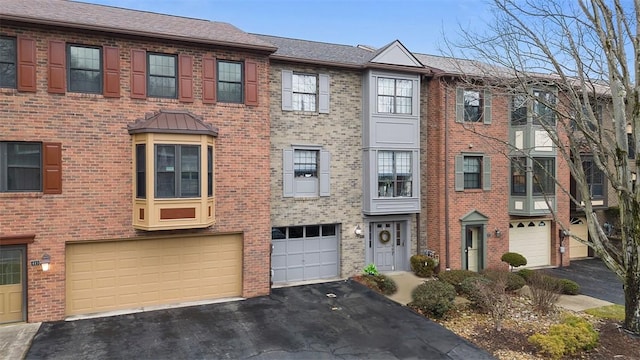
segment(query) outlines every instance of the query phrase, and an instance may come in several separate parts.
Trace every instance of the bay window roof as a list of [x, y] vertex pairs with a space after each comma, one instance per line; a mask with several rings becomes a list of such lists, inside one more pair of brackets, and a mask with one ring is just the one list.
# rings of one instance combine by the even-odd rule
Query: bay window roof
[[143, 119], [138, 119], [135, 123], [128, 125], [128, 130], [129, 134], [150, 133], [194, 134], [195, 135], [209, 135], [217, 137], [218, 133], [218, 128], [206, 123], [199, 117], [185, 110], [160, 110], [159, 112], [148, 114]]

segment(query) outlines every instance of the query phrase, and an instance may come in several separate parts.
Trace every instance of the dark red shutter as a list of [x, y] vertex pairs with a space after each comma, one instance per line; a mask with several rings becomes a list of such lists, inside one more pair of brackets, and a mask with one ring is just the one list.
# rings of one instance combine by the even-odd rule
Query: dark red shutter
[[66, 60], [65, 41], [59, 41], [51, 40], [49, 43], [48, 66], [48, 92], [62, 94], [66, 92]]
[[193, 57], [189, 55], [179, 55], [179, 74], [178, 72], [179, 80], [179, 84], [178, 88], [179, 92], [179, 100], [183, 102], [194, 102], [193, 89]]
[[131, 98], [146, 99], [146, 50], [140, 50], [132, 49], [131, 52], [131, 85], [130, 83]]
[[257, 67], [257, 63], [252, 61], [245, 61], [245, 105], [250, 106], [258, 106], [258, 90]]
[[18, 64], [17, 73], [17, 88], [19, 91], [32, 92], [36, 92], [36, 44], [34, 39], [32, 39], [21, 37], [17, 37], [17, 60]]
[[203, 96], [202, 101], [204, 103], [211, 104], [216, 102], [216, 58], [204, 57], [202, 64], [203, 69], [202, 70], [203, 77], [202, 92]]
[[62, 162], [61, 143], [43, 143], [43, 194], [62, 194]]
[[103, 87], [103, 93], [104, 97], [113, 98], [120, 98], [120, 62], [119, 47], [109, 47], [105, 46], [103, 49], [104, 54], [103, 57], [104, 66]]

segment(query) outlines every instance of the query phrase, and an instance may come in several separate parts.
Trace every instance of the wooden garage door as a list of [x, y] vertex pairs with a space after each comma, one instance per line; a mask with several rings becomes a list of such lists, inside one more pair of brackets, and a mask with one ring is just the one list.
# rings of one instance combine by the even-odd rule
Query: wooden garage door
[[[570, 232], [575, 235], [582, 239], [588, 239], [588, 228], [586, 218], [582, 217], [578, 217], [576, 218], [572, 218], [571, 221]], [[571, 237], [570, 240], [570, 259], [579, 258], [583, 258], [588, 256], [588, 246], [578, 241]]]
[[550, 264], [550, 233], [551, 226], [550, 221], [532, 220], [524, 220], [516, 222], [511, 222], [509, 229], [509, 251], [519, 253], [527, 259], [527, 268], [533, 267], [546, 266]]
[[216, 236], [90, 243], [68, 244], [66, 248], [66, 311], [67, 315], [84, 314], [157, 305], [209, 299], [240, 296], [242, 292], [242, 239], [240, 235]]

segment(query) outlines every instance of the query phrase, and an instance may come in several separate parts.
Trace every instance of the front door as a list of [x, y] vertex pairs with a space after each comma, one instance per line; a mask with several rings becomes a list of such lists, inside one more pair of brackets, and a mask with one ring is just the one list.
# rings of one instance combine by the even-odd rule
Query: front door
[[396, 222], [389, 222], [372, 223], [373, 255], [374, 262], [378, 270], [383, 272], [401, 270], [406, 270], [406, 232], [404, 228], [405, 222], [400, 221]]
[[474, 271], [476, 272], [480, 270], [480, 257], [481, 253], [479, 243], [480, 245], [480, 236], [482, 227], [478, 226], [467, 226], [465, 233], [465, 250], [466, 258], [467, 270]]
[[24, 246], [9, 246], [7, 247], [0, 247], [0, 323], [20, 322], [25, 320], [24, 315], [24, 298], [25, 250]]

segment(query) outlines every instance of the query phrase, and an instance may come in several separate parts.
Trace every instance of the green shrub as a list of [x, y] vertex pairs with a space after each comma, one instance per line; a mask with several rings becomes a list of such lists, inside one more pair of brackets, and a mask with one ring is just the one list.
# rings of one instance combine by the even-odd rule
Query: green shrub
[[438, 273], [438, 278], [443, 281], [453, 285], [457, 293], [462, 294], [461, 284], [466, 278], [471, 277], [478, 277], [481, 275], [473, 271], [465, 270], [449, 270], [451, 271], [446, 271]]
[[478, 276], [476, 277], [470, 277], [466, 278], [461, 282], [460, 287], [460, 294], [465, 296], [470, 302], [472, 306], [482, 312], [487, 312], [488, 310], [484, 305], [484, 300], [480, 295], [478, 291], [478, 285], [489, 285], [492, 281], [486, 277]]
[[575, 355], [582, 351], [590, 350], [596, 347], [598, 343], [599, 335], [588, 321], [583, 318], [572, 315], [564, 317], [561, 323], [551, 326], [547, 334], [536, 334], [528, 338], [530, 343], [536, 346], [540, 352], [549, 356], [554, 359], [558, 359], [566, 355]]
[[427, 281], [414, 289], [412, 293], [412, 302], [410, 305], [436, 318], [441, 318], [446, 314], [453, 305], [456, 294], [455, 288], [450, 284], [446, 282], [437, 280]]
[[580, 293], [580, 286], [575, 282], [571, 280], [567, 279], [558, 279], [558, 281], [561, 285], [562, 289], [562, 293], [568, 295], [576, 295]]
[[397, 286], [394, 280], [382, 274], [378, 274], [373, 276], [374, 280], [378, 286], [378, 287], [381, 290], [379, 291], [385, 295], [391, 295], [397, 292]]
[[501, 259], [502, 261], [507, 263], [512, 267], [516, 267], [523, 266], [527, 264], [527, 262], [526, 258], [522, 255], [518, 253], [512, 252], [507, 252], [502, 255]]
[[505, 276], [507, 284], [505, 290], [511, 292], [521, 289], [526, 283], [524, 279], [520, 276], [514, 273], [506, 271], [490, 269], [486, 269], [480, 274], [483, 276], [493, 281], [495, 281], [498, 277]]
[[370, 263], [363, 269], [363, 274], [368, 275], [378, 275], [379, 273], [375, 265], [376, 264]]
[[410, 258], [411, 268], [415, 275], [419, 277], [432, 277], [435, 271], [436, 263], [434, 259], [425, 255], [415, 255]]
[[521, 277], [528, 283], [529, 279], [534, 272], [533, 270], [529, 269], [521, 269], [516, 272], [517, 275]]

